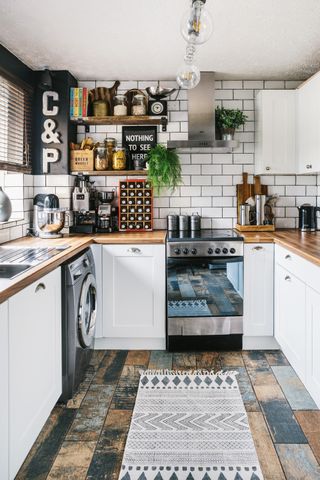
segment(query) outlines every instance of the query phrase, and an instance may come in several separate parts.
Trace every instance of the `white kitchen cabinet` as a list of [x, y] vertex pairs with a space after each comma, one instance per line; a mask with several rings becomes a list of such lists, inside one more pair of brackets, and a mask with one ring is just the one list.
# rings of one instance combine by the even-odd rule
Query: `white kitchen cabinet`
[[304, 282], [276, 262], [275, 269], [275, 336], [278, 343], [291, 364], [304, 383], [306, 375], [306, 286]]
[[296, 90], [264, 90], [257, 93], [256, 102], [255, 120], [256, 124], [255, 141], [255, 174], [297, 174], [296, 155]]
[[320, 293], [307, 286], [306, 293], [306, 379], [305, 383], [307, 388], [320, 409], [320, 347], [319, 349], [320, 341]]
[[320, 74], [318, 73], [301, 85], [297, 90], [297, 145], [298, 173], [313, 173], [320, 172]]
[[105, 245], [103, 249], [103, 336], [110, 341], [114, 348], [165, 348], [165, 321], [166, 317], [165, 296], [165, 245]]
[[9, 438], [8, 410], [9, 412], [8, 401], [8, 356], [8, 340], [9, 336], [8, 329], [8, 302], [0, 303], [0, 361], [1, 383], [0, 408], [0, 478], [5, 480], [9, 478], [9, 465], [8, 461], [9, 455], [9, 450], [8, 446]]
[[43, 426], [61, 393], [62, 383], [61, 356], [61, 276], [60, 267], [32, 284], [9, 299], [9, 435], [9, 459], [10, 479], [15, 476]]
[[95, 338], [99, 338], [103, 337], [103, 293], [102, 262], [102, 245], [95, 244], [90, 246], [94, 258], [95, 268], [95, 273], [97, 293], [97, 312], [96, 321]]
[[[273, 327], [274, 321], [274, 243], [254, 243], [254, 244], [244, 244], [244, 341], [249, 337], [269, 337], [270, 345], [273, 341], [273, 337], [274, 331]], [[256, 339], [257, 349], [260, 344], [259, 339]]]

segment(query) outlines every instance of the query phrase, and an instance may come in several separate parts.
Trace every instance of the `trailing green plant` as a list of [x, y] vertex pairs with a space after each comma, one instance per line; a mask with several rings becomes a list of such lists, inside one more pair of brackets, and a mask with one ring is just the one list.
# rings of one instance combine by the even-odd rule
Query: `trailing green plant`
[[219, 130], [231, 130], [239, 128], [242, 125], [244, 125], [248, 117], [241, 110], [237, 109], [227, 109], [218, 106], [215, 111], [216, 119], [216, 125]]
[[181, 172], [181, 166], [179, 157], [174, 149], [167, 149], [164, 145], [158, 144], [149, 150], [147, 159], [148, 165], [148, 179], [152, 184], [158, 194], [159, 194], [161, 189], [165, 187], [174, 190], [178, 185], [182, 183]]

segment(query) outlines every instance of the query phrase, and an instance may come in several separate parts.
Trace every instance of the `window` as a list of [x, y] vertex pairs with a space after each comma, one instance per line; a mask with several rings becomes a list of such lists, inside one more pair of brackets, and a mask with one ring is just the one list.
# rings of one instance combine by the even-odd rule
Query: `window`
[[30, 166], [31, 125], [31, 92], [24, 89], [3, 77], [0, 75], [0, 169], [6, 170], [23, 171], [27, 171]]

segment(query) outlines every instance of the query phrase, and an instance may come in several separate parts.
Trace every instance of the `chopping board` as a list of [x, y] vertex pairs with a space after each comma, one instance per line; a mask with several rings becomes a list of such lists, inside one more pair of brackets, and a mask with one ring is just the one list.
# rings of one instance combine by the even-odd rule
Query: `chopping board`
[[261, 194], [268, 195], [268, 185], [261, 185], [261, 181], [260, 176], [254, 176], [254, 184], [248, 184], [248, 173], [244, 171], [242, 175], [243, 183], [236, 185], [237, 197], [237, 206], [238, 218], [239, 220], [240, 205], [245, 204], [248, 198], [257, 194]]

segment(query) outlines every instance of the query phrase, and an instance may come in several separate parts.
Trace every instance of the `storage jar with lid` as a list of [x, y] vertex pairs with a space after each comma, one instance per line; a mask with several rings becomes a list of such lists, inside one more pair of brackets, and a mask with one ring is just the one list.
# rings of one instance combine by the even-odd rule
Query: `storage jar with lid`
[[101, 117], [106, 116], [109, 114], [107, 102], [103, 100], [95, 100], [93, 103], [93, 113], [95, 117]]
[[100, 171], [104, 171], [108, 169], [108, 164], [107, 151], [105, 147], [100, 145], [95, 148], [95, 170]]
[[113, 154], [112, 166], [114, 170], [125, 170], [126, 166], [126, 156], [125, 149], [123, 148], [117, 147]]
[[108, 168], [111, 169], [112, 169], [113, 158], [113, 154], [117, 143], [115, 138], [109, 137], [107, 137], [104, 142], [105, 144], [106, 150], [106, 154], [108, 161]]
[[127, 114], [127, 99], [125, 95], [116, 95], [114, 98], [114, 116], [126, 116]]
[[146, 101], [146, 97], [142, 94], [138, 94], [133, 97], [131, 111], [132, 115], [135, 116], [146, 115], [147, 107]]

